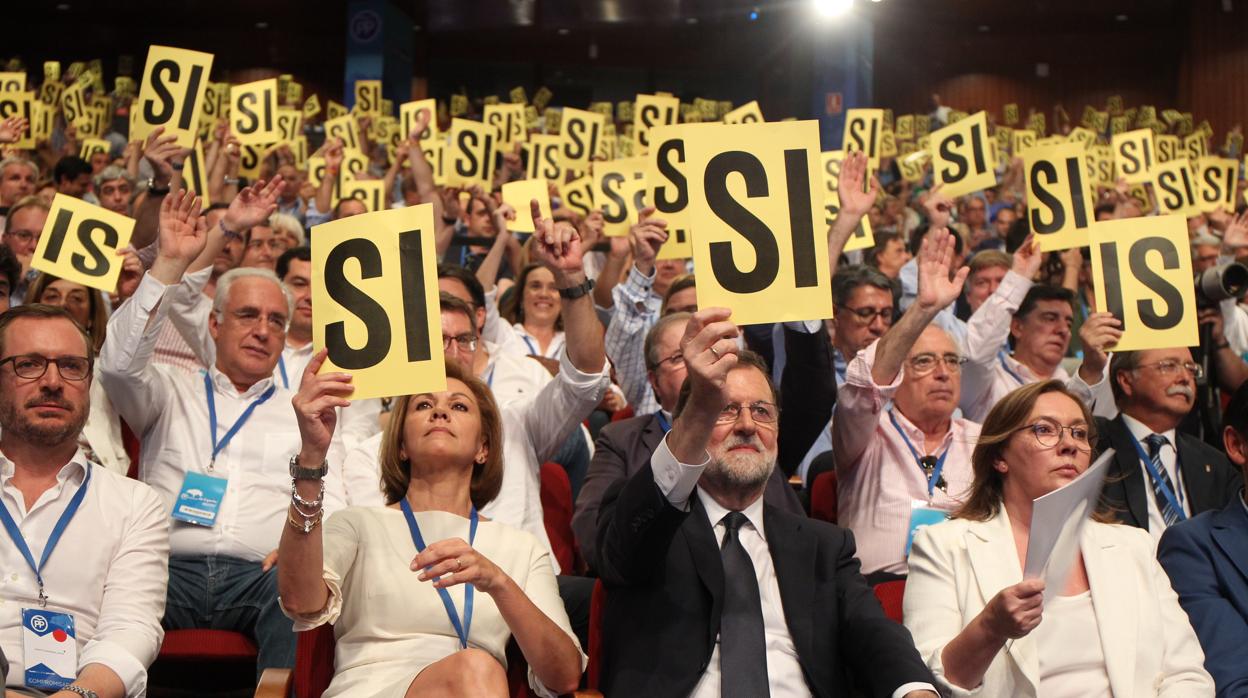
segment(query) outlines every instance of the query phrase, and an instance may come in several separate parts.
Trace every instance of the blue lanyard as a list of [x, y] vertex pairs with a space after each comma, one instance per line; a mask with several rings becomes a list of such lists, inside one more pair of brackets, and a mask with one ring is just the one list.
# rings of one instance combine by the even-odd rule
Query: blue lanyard
[[[474, 586], [468, 582], [465, 586], [464, 600], [465, 604], [462, 624], [456, 611], [454, 603], [447, 589], [441, 587], [437, 589], [451, 623], [460, 640], [461, 648], [467, 649], [469, 635], [473, 613]], [[423, 551], [426, 547], [417, 522], [408, 502], [405, 497], [400, 500], [400, 506], [407, 520], [412, 538], [418, 554]], [[475, 538], [479, 517], [476, 509], [473, 505], [470, 511], [470, 527], [468, 545], [472, 546]], [[436, 577], [432, 581], [440, 579]]]
[[657, 410], [654, 414], [659, 423], [660, 427], [665, 434], [670, 431], [671, 425], [667, 418], [663, 413], [662, 410]]
[[1180, 521], [1185, 521], [1187, 517], [1181, 505], [1182, 499], [1182, 493], [1180, 487], [1178, 495], [1161, 479], [1160, 475], [1151, 459], [1141, 445], [1140, 441], [1133, 437], [1132, 441], [1150, 477], [1177, 515]]
[[492, 383], [494, 375], [496, 369], [496, 365], [492, 365], [489, 374], [487, 375], [486, 380], [487, 387], [492, 388]]
[[204, 379], [212, 438], [213, 447], [208, 470], [213, 470], [216, 457], [228, 444], [250, 417], [256, 408], [270, 398], [276, 390], [273, 384], [247, 407], [222, 438], [218, 441], [218, 428], [215, 405], [215, 397], [210, 375], [205, 371]]
[[937, 459], [934, 467], [929, 474], [928, 469], [923, 463], [923, 457], [914, 447], [895, 418], [894, 411], [890, 408], [888, 412], [891, 423], [925, 474], [928, 482], [927, 486], [929, 498], [933, 496], [936, 485], [940, 482], [944, 464], [951, 448], [947, 448]]
[[1020, 387], [1026, 385], [1027, 383], [1023, 378], [1010, 368], [1003, 353], [999, 354], [1000, 363], [1003, 369], [1007, 374], [1017, 382]]
[[521, 335], [521, 337], [528, 347], [531, 355], [542, 356], [538, 350], [534, 346], [529, 337]]
[[284, 360], [284, 356], [279, 355], [279, 361], [278, 365], [280, 372], [281, 377], [285, 388], [288, 389], [290, 388], [286, 369]]
[[86, 494], [91, 477], [92, 467], [88, 462], [87, 472], [81, 485], [54, 526], [45, 546], [40, 560], [37, 565], [20, 529], [5, 505], [0, 500], [0, 520], [15, 545], [35, 575], [38, 586], [39, 602], [40, 607], [47, 607], [47, 597], [44, 590], [45, 585], [41, 573], [62, 535], [79, 508]]

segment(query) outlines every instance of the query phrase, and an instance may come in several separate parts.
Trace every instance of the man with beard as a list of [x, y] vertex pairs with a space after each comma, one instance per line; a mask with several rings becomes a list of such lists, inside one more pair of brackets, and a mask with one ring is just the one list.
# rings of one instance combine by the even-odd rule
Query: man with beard
[[[90, 342], [85, 332], [64, 309], [30, 304], [0, 313], [0, 515], [6, 534], [0, 534], [0, 569], [5, 570], [0, 596], [0, 674], [6, 674], [7, 695], [45, 695], [26, 690], [53, 690], [69, 685], [57, 694], [114, 698], [145, 694], [148, 666], [155, 659], [164, 634], [159, 621], [164, 610], [169, 542], [165, 507], [151, 487], [112, 472], [88, 460], [77, 441], [88, 416], [92, 369]], [[23, 654], [30, 639], [28, 626], [71, 627], [71, 642], [57, 643], [66, 669], [57, 679], [36, 667], [43, 661]]]
[[726, 308], [700, 309], [688, 323], [680, 346], [688, 374], [671, 428], [646, 465], [606, 493], [599, 522], [598, 569], [608, 588], [605, 616], [602, 691], [607, 695], [664, 697], [848, 695], [851, 675], [858, 688], [871, 696], [936, 697], [934, 682], [904, 627], [887, 619], [859, 571], [852, 534], [831, 524], [787, 514], [763, 502], [763, 493], [776, 462], [779, 412], [767, 368], [755, 354], [737, 350], [738, 332]]
[[1169, 527], [1203, 511], [1221, 509], [1235, 496], [1242, 483], [1242, 473], [1228, 461], [1226, 455], [1188, 434], [1176, 429], [1194, 406], [1196, 382], [1202, 377], [1201, 367], [1194, 362], [1187, 347], [1115, 353], [1109, 365], [1109, 379], [1120, 414], [1111, 421], [1097, 418], [1098, 452], [1111, 447], [1117, 452], [1104, 484], [1103, 498], [1120, 522], [1149, 530], [1156, 542]]
[[16, 203], [8, 212], [0, 242], [11, 250], [21, 266], [21, 273], [16, 286], [10, 289], [10, 297], [11, 305], [19, 305], [24, 301], [28, 285], [38, 273], [30, 267], [49, 213], [49, 207], [36, 197], [27, 196]]

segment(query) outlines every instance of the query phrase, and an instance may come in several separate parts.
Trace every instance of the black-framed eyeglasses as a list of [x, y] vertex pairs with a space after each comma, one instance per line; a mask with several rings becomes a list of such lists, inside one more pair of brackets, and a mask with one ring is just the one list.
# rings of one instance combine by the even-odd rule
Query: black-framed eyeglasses
[[1166, 359], [1150, 364], [1142, 364], [1136, 368], [1155, 368], [1160, 375], [1169, 376], [1174, 374], [1181, 368], [1193, 376], [1194, 379], [1199, 380], [1204, 377], [1203, 366], [1192, 362], [1182, 362], [1172, 359]]
[[442, 335], [444, 350], [449, 350], [452, 344], [457, 344], [459, 348], [463, 349], [469, 352], [475, 351], [477, 345], [478, 339], [475, 335], [465, 333], [457, 336], [452, 336]]
[[948, 373], [960, 373], [963, 364], [968, 361], [967, 357], [951, 353], [940, 355], [933, 353], [920, 353], [909, 360], [911, 374], [917, 378], [928, 374], [935, 370], [938, 364], [943, 363]]
[[11, 356], [0, 360], [0, 367], [7, 363], [12, 363], [15, 374], [19, 377], [28, 380], [35, 380], [40, 378], [45, 374], [50, 363], [56, 364], [60, 377], [66, 380], [75, 381], [85, 380], [92, 372], [92, 362], [90, 358], [75, 356], [66, 356], [53, 359], [37, 354], [24, 354]]
[[757, 401], [746, 406], [739, 403], [730, 403], [725, 406], [717, 419], [717, 423], [722, 424], [735, 422], [739, 417], [743, 407], [748, 408], [751, 419], [756, 422], [763, 424], [773, 424], [778, 420], [779, 412], [779, 407], [773, 403], [762, 401]]
[[893, 307], [872, 308], [868, 307], [853, 308], [846, 305], [841, 305], [840, 307], [850, 312], [855, 315], [860, 324], [867, 325], [874, 321], [877, 316], [887, 325], [891, 325], [894, 311]]
[[1045, 418], [1039, 418], [1036, 422], [1020, 427], [1017, 431], [1030, 431], [1039, 445], [1045, 448], [1054, 448], [1060, 443], [1063, 432], [1069, 432], [1076, 448], [1081, 451], [1091, 452], [1090, 431], [1086, 424], [1077, 424], [1066, 426], [1060, 424], [1053, 420]]

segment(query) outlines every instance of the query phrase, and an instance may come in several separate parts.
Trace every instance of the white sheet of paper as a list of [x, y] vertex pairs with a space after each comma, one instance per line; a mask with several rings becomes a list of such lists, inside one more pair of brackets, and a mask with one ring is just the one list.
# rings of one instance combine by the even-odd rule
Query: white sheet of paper
[[1046, 585], [1044, 595], [1046, 603], [1062, 590], [1079, 548], [1082, 530], [1096, 506], [1108, 466], [1116, 452], [1109, 448], [1086, 471], [1066, 485], [1034, 500], [1029, 541], [1024, 569], [1024, 579], [1043, 578]]

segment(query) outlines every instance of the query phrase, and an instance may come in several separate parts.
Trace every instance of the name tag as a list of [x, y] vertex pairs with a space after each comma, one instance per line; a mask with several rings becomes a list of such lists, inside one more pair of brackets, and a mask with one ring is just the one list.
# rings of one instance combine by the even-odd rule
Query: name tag
[[224, 478], [215, 477], [196, 472], [188, 472], [175, 503], [172, 518], [179, 521], [208, 527], [212, 527], [215, 523], [228, 481]]
[[927, 502], [917, 500], [912, 503], [912, 510], [908, 529], [908, 534], [904, 554], [909, 555], [914, 537], [918, 530], [924, 527], [940, 523], [949, 518], [949, 512], [931, 507]]
[[42, 609], [22, 609], [24, 678], [26, 687], [50, 691], [56, 691], [73, 682], [77, 672], [77, 650], [74, 618], [71, 614], [52, 612]]

